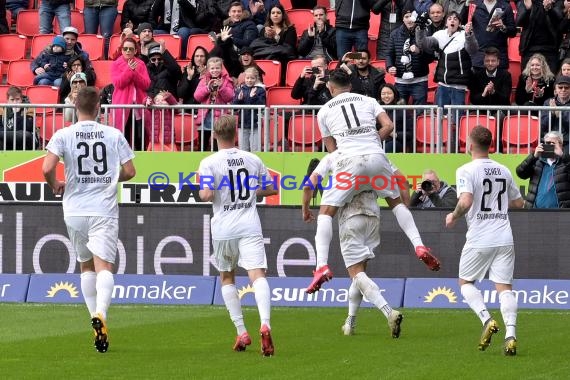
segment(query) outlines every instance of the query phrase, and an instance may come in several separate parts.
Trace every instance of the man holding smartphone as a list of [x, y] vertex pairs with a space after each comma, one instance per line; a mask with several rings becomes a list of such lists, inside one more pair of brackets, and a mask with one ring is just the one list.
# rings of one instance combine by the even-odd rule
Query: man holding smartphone
[[530, 154], [516, 169], [517, 176], [522, 179], [530, 179], [525, 202], [525, 208], [570, 208], [570, 156], [563, 151], [563, 135], [557, 131], [550, 131], [544, 137], [544, 143], [538, 145], [533, 153]]
[[311, 65], [305, 67], [296, 81], [291, 91], [291, 97], [294, 99], [300, 99], [302, 105], [323, 105], [332, 98], [331, 94], [326, 85], [328, 73], [326, 59], [325, 55], [317, 55], [311, 60]]

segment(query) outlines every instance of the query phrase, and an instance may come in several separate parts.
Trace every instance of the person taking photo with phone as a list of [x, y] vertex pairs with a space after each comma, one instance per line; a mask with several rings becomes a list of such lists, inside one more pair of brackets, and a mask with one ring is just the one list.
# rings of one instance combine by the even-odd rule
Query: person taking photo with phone
[[563, 151], [563, 134], [557, 131], [549, 131], [544, 137], [544, 142], [538, 145], [533, 153], [530, 154], [517, 166], [516, 171], [517, 176], [522, 179], [530, 179], [527, 193], [525, 199], [525, 208], [570, 208], [570, 156]]

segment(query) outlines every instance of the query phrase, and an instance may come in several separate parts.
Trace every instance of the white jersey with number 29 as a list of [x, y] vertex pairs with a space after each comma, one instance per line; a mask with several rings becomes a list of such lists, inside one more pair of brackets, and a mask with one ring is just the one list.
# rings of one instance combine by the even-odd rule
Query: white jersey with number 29
[[[200, 182], [202, 187], [214, 189], [213, 212], [211, 223], [212, 239], [217, 240], [226, 240], [262, 234], [261, 223], [256, 208], [256, 189], [270, 183], [266, 168], [260, 158], [253, 154], [236, 148], [222, 150], [202, 160], [199, 167]], [[213, 185], [206, 185], [206, 181]]]
[[376, 127], [377, 117], [381, 112], [385, 112], [375, 99], [362, 95], [348, 92], [339, 94], [322, 106], [317, 115], [319, 127], [323, 137], [331, 136], [336, 140], [337, 148], [345, 158], [346, 157], [378, 153], [384, 153]]
[[59, 157], [63, 157], [66, 183], [63, 199], [64, 216], [97, 216], [118, 218], [117, 193], [117, 187], [121, 166], [134, 158], [134, 154], [130, 148], [127, 141], [119, 130], [93, 121], [81, 121], [71, 126], [57, 131], [50, 140], [46, 149]]
[[488, 158], [474, 160], [457, 169], [456, 176], [457, 191], [458, 197], [463, 193], [471, 193], [473, 197], [473, 203], [466, 216], [468, 228], [465, 247], [470, 248], [501, 247], [513, 244], [512, 232], [508, 215], [508, 209], [509, 201], [520, 198], [521, 194], [513, 180], [512, 175], [508, 168]]

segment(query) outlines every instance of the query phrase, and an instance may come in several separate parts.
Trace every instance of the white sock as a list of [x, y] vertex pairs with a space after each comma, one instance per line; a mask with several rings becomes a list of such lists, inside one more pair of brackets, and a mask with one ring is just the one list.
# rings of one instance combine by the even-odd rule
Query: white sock
[[376, 283], [369, 278], [365, 272], [359, 272], [354, 278], [355, 282], [359, 289], [366, 299], [380, 309], [387, 318], [392, 310], [389, 306], [387, 302], [381, 294], [380, 290]]
[[247, 331], [244, 324], [242, 309], [237, 290], [234, 284], [230, 284], [222, 286], [221, 290], [223, 299], [231, 319], [235, 326], [237, 331], [237, 335], [240, 335]]
[[486, 307], [484, 303], [483, 297], [480, 291], [471, 283], [468, 283], [461, 286], [461, 293], [464, 298], [470, 307], [476, 314], [480, 319], [483, 325], [491, 316]]
[[107, 319], [107, 312], [111, 302], [114, 285], [114, 279], [113, 274], [107, 270], [103, 270], [97, 273], [96, 280], [96, 289], [97, 293], [96, 298], [96, 313], [100, 313], [104, 319]]
[[260, 277], [253, 282], [253, 288], [255, 293], [255, 297], [260, 317], [261, 325], [267, 325], [270, 329], [270, 288], [267, 281], [265, 277]]
[[84, 299], [91, 317], [95, 315], [96, 311], [96, 307], [97, 299], [96, 300], [97, 293], [96, 286], [97, 276], [95, 272], [91, 271], [87, 271], [80, 274], [81, 282], [81, 288]]
[[363, 296], [360, 290], [356, 284], [354, 279], [353, 279], [349, 288], [348, 293], [348, 316], [356, 317], [358, 311], [363, 298]]
[[500, 308], [504, 322], [506, 327], [505, 338], [511, 337], [511, 336], [516, 338], [516, 327], [517, 313], [518, 307], [516, 298], [513, 291], [508, 290], [502, 292], [499, 294]]
[[408, 238], [415, 248], [419, 246], [423, 246], [422, 240], [412, 215], [408, 208], [403, 204], [401, 203], [392, 209], [392, 211], [396, 218], [400, 227], [404, 232]]
[[317, 269], [323, 266], [328, 264], [328, 260], [330, 243], [332, 239], [332, 233], [333, 229], [332, 224], [332, 217], [327, 215], [319, 215], [317, 219], [317, 228], [315, 238], [316, 253], [317, 265], [316, 264]]

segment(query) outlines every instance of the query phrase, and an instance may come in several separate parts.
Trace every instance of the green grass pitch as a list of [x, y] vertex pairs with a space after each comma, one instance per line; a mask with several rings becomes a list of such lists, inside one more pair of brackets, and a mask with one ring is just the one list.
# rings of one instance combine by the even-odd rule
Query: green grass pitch
[[[253, 342], [246, 352], [232, 352], [235, 330], [224, 308], [215, 306], [134, 306], [112, 305], [109, 314], [110, 347], [106, 354], [97, 353], [93, 346], [89, 319], [84, 305], [13, 304], [0, 304], [0, 378], [5, 379], [293, 379], [501, 379], [568, 379], [570, 372], [568, 353], [568, 311], [520, 310], [518, 320], [518, 354], [515, 358], [502, 356], [503, 329], [494, 337], [491, 346], [483, 353], [476, 349], [482, 325], [470, 310], [401, 309], [404, 315], [400, 340], [391, 338], [384, 316], [377, 309], [360, 309], [355, 336], [348, 337], [341, 335], [340, 327], [346, 317], [346, 308], [272, 308], [272, 327], [276, 352], [274, 357], [266, 358], [260, 356], [257, 309], [249, 307], [244, 309], [244, 316]], [[492, 313], [503, 327], [499, 311], [494, 309]]]

